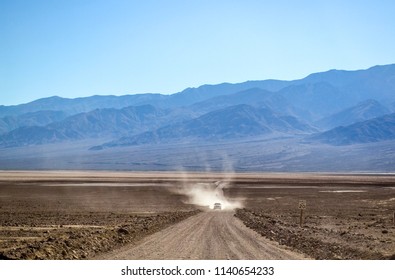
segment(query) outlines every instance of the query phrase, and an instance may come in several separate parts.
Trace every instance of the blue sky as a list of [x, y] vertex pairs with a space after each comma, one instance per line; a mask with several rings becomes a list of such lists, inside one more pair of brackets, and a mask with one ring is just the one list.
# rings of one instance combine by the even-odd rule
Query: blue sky
[[7, 105], [24, 103], [40, 98], [56, 95], [69, 98], [96, 95], [117, 95], [152, 92], [175, 93], [189, 87], [226, 82], [240, 82], [248, 80], [279, 79], [288, 80], [302, 78], [310, 73], [336, 69], [352, 70], [369, 68], [370, 66], [395, 63], [395, 1], [324, 1], [206, 0], [139, 0], [113, 0], [109, 1], [93, 0], [23, 0], [0, 0], [0, 104]]

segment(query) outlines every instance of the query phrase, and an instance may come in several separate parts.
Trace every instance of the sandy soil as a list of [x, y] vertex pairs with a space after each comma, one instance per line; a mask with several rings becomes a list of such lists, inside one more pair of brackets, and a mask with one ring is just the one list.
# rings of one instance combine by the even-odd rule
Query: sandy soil
[[[0, 171], [0, 259], [85, 259], [104, 258], [225, 259], [280, 259], [307, 258], [324, 259], [382, 259], [395, 258], [395, 226], [393, 220], [395, 209], [395, 174], [350, 174], [282, 173], [256, 174], [156, 172], [144, 173], [122, 172], [44, 172]], [[224, 195], [233, 201], [239, 201], [244, 205], [233, 215], [229, 212], [210, 212], [204, 207], [188, 204], [188, 198], [173, 189], [193, 187], [197, 183], [209, 183], [220, 181], [228, 182], [228, 188], [224, 189]], [[303, 227], [299, 227], [299, 215], [298, 202], [302, 199], [307, 201]], [[178, 243], [170, 240], [180, 236]], [[155, 250], [155, 244], [161, 244], [156, 247], [167, 249]], [[195, 216], [197, 209], [204, 212]], [[143, 248], [137, 254], [135, 248]], [[162, 243], [162, 238], [169, 247]], [[183, 244], [181, 248], [176, 244]]]

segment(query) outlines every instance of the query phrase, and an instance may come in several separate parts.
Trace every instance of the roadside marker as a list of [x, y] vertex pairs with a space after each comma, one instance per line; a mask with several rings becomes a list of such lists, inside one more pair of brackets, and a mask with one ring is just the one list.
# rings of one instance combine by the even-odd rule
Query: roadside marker
[[300, 227], [302, 227], [303, 221], [303, 214], [307, 204], [306, 205], [306, 200], [299, 200], [299, 204], [298, 208], [300, 209], [300, 222], [299, 220]]

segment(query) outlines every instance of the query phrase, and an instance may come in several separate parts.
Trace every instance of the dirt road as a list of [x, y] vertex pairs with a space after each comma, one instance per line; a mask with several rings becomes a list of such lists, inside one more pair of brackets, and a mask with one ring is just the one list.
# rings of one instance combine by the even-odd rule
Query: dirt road
[[145, 238], [135, 245], [130, 245], [99, 257], [99, 259], [304, 259], [305, 257], [297, 253], [288, 250], [271, 241], [264, 238], [245, 226], [241, 221], [233, 216], [234, 212], [218, 211], [210, 211], [201, 213]]

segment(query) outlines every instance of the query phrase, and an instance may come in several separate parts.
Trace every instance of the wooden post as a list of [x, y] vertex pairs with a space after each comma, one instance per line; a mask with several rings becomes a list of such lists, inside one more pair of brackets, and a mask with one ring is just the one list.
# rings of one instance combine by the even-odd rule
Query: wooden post
[[303, 221], [303, 211], [305, 210], [301, 209], [300, 210], [300, 227], [302, 227]]
[[306, 209], [306, 200], [299, 200], [299, 204], [298, 208], [300, 209], [300, 227], [302, 227], [303, 221], [303, 217], [304, 209]]
[[393, 223], [395, 227], [395, 210], [393, 213]]

